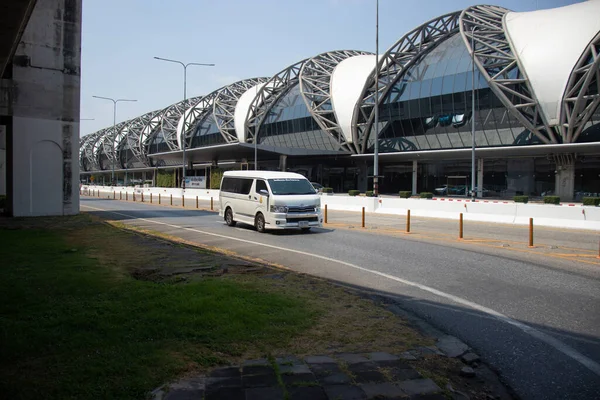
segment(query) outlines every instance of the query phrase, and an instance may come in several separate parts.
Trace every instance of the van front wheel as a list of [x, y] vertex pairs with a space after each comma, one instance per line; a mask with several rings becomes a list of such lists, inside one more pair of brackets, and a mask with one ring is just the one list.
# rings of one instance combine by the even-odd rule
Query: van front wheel
[[258, 213], [255, 218], [255, 228], [256, 228], [258, 232], [263, 233], [265, 232], [265, 221], [264, 217], [262, 213]]
[[225, 212], [225, 221], [228, 226], [233, 227], [236, 225], [236, 221], [233, 220], [233, 214], [231, 208], [227, 208]]

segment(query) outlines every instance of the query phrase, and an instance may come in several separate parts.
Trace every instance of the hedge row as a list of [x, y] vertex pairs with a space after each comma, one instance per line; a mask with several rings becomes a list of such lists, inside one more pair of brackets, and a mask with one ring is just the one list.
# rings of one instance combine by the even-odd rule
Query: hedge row
[[560, 203], [560, 197], [558, 196], [544, 196], [544, 198], [543, 199], [545, 204], [552, 204], [559, 205]]
[[529, 199], [529, 196], [521, 195], [517, 196], [515, 196], [513, 197], [513, 201], [519, 203], [528, 203]]
[[600, 197], [583, 197], [583, 205], [590, 206], [600, 206]]

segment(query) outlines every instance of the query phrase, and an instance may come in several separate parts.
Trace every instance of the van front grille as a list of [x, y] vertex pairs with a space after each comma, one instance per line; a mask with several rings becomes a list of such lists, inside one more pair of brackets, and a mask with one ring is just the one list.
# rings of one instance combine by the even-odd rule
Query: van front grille
[[315, 212], [315, 206], [304, 207], [294, 206], [289, 206], [288, 209], [288, 213], [311, 213]]
[[287, 217], [286, 220], [287, 223], [294, 223], [302, 221], [317, 222], [318, 222], [318, 217], [314, 216], [316, 217]]

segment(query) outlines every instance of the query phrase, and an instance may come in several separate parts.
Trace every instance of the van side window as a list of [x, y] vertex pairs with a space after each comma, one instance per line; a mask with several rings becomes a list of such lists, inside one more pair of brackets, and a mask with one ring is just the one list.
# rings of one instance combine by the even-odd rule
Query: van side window
[[240, 191], [237, 193], [244, 194], [249, 194], [252, 186], [253, 180], [254, 179], [251, 179], [239, 178], [240, 182]]
[[264, 190], [268, 192], [267, 186], [265, 181], [263, 180], [257, 180], [256, 183], [256, 192], [259, 193], [260, 193], [261, 190]]
[[243, 194], [249, 194], [252, 186], [253, 179], [241, 178], [234, 178], [224, 177], [221, 187], [221, 191], [225, 192]]

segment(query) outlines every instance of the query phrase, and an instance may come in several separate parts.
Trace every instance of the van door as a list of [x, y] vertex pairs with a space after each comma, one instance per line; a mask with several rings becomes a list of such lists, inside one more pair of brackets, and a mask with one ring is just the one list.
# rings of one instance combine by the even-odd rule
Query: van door
[[254, 179], [250, 178], [235, 178], [238, 182], [237, 192], [238, 200], [235, 205], [235, 213], [252, 221], [253, 221], [255, 214], [254, 209], [255, 209], [254, 205], [255, 203], [253, 199], [255, 197], [253, 189], [254, 185]]
[[255, 203], [255, 214], [259, 211], [264, 214], [268, 221], [267, 214], [269, 211], [268, 204], [269, 206], [269, 196], [261, 194], [261, 189], [269, 193], [268, 187], [266, 181], [261, 179], [256, 179], [253, 195], [253, 200]]

